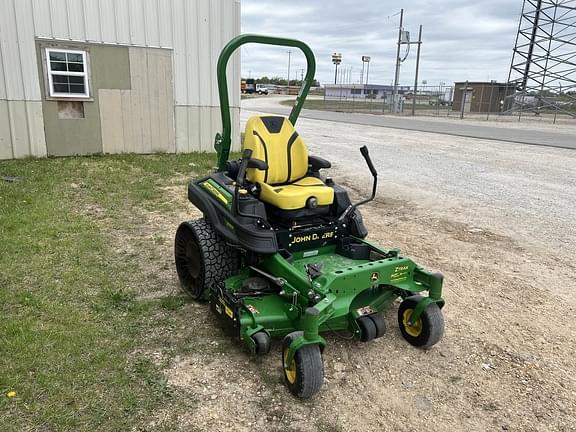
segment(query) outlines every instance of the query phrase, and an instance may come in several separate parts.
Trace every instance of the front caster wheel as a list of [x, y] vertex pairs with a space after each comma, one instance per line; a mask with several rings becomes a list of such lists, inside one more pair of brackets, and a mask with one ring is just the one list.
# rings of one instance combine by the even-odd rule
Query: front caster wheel
[[255, 355], [264, 355], [269, 353], [271, 345], [271, 339], [269, 335], [263, 331], [259, 331], [251, 336], [255, 344]]
[[379, 314], [373, 314], [360, 317], [356, 320], [360, 329], [360, 341], [364, 342], [368, 342], [374, 339], [382, 337], [386, 333], [386, 328], [385, 323], [383, 317]]
[[373, 314], [368, 317], [374, 322], [376, 329], [376, 334], [375, 338], [379, 338], [383, 336], [384, 335], [386, 331], [386, 327], [385, 322], [381, 314]]
[[288, 355], [289, 347], [292, 342], [304, 333], [299, 331], [288, 334], [283, 340], [282, 363], [286, 385], [292, 394], [297, 397], [306, 399], [311, 397], [319, 391], [323, 384], [324, 376], [323, 362], [319, 346], [317, 345], [305, 345], [296, 352], [292, 361], [288, 365], [286, 362]]
[[444, 321], [441, 309], [436, 304], [432, 304], [426, 307], [418, 319], [414, 324], [410, 324], [410, 320], [416, 306], [423, 296], [412, 296], [407, 298], [400, 304], [398, 312], [398, 321], [401, 332], [405, 340], [414, 346], [426, 349], [431, 347], [440, 341], [444, 333]]

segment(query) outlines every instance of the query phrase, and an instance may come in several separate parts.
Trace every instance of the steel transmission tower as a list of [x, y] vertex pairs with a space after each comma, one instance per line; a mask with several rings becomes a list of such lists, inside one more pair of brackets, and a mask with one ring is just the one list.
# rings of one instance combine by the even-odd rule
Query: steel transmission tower
[[509, 75], [508, 82], [517, 89], [512, 102], [507, 104], [507, 109], [515, 111], [530, 111], [537, 112], [546, 111], [563, 112], [576, 118], [576, 0], [524, 0]]

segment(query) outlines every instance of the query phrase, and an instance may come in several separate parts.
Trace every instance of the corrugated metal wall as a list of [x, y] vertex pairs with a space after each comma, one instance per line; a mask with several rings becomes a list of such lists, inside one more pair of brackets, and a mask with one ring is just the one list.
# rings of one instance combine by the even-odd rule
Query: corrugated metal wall
[[[240, 31], [240, 0], [0, 0], [0, 101], [27, 101], [24, 119], [21, 125], [14, 125], [13, 129], [27, 128], [27, 137], [14, 139], [12, 130], [12, 146], [18, 145], [19, 150], [12, 150], [14, 157], [28, 153], [41, 156], [45, 154], [44, 140], [39, 138], [38, 112], [42, 115], [39, 105], [41, 98], [35, 48], [35, 38], [40, 38], [149, 47], [173, 48], [174, 52], [174, 91], [175, 103], [178, 107], [176, 115], [176, 151], [189, 151], [198, 149], [211, 150], [214, 135], [220, 128], [216, 75], [216, 63], [220, 48]], [[4, 139], [6, 135], [6, 121], [0, 118], [0, 159], [8, 156]], [[229, 69], [230, 82], [240, 82], [239, 56], [236, 56]], [[239, 91], [234, 91], [231, 97], [236, 123], [239, 116]], [[21, 116], [14, 111], [9, 117], [20, 123]], [[28, 139], [27, 150], [22, 152], [20, 141]]]

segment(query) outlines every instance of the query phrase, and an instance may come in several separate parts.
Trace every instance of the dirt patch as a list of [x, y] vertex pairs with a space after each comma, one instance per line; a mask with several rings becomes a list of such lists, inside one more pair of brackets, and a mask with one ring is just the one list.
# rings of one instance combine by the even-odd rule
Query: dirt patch
[[[399, 247], [419, 264], [446, 274], [445, 306], [446, 334], [444, 340], [430, 352], [414, 349], [402, 340], [396, 322], [396, 307], [383, 314], [389, 328], [386, 337], [367, 344], [352, 342], [327, 334], [328, 345], [324, 355], [326, 378], [322, 391], [315, 399], [305, 402], [292, 398], [281, 382], [279, 343], [275, 341], [271, 354], [263, 358], [251, 357], [221, 331], [205, 304], [187, 303], [179, 309], [161, 314], [175, 320], [169, 329], [159, 325], [151, 339], [164, 341], [150, 351], [153, 360], [167, 364], [165, 375], [175, 394], [174, 401], [147, 423], [147, 429], [153, 430], [169, 418], [182, 430], [249, 431], [427, 430], [446, 431], [458, 430], [571, 431], [576, 418], [576, 386], [573, 362], [576, 331], [573, 321], [565, 319], [574, 313], [574, 300], [565, 293], [574, 284], [568, 271], [551, 252], [545, 255], [486, 227], [479, 227], [431, 215], [407, 202], [381, 199], [363, 209], [371, 240], [385, 247]], [[110, 227], [95, 209], [89, 208], [106, 229], [117, 252], [137, 259], [135, 283], [142, 298], [155, 298], [179, 293], [173, 261], [173, 235], [179, 222], [201, 216], [187, 201], [182, 179], [178, 178], [163, 188], [162, 203], [171, 205], [172, 211], [128, 210], [126, 216], [130, 222], [121, 227]]]

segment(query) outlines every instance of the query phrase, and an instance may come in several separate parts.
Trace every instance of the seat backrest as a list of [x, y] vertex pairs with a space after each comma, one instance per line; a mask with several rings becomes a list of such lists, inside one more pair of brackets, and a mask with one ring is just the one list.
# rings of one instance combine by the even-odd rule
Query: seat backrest
[[263, 160], [268, 163], [268, 170], [263, 171], [252, 168], [247, 170], [247, 180], [256, 183], [264, 183], [272, 185], [290, 183], [305, 177], [308, 170], [308, 153], [306, 145], [295, 130], [288, 118], [280, 116], [252, 116], [247, 122], [245, 130], [243, 149], [252, 149], [252, 158]]

